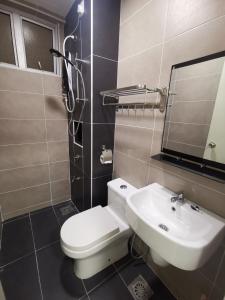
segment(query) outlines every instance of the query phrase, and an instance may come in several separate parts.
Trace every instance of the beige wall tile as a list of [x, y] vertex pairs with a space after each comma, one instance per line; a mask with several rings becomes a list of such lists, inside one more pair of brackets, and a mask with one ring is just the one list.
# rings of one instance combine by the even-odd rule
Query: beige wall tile
[[5, 193], [0, 195], [0, 204], [2, 208], [4, 216], [10, 213], [33, 206], [35, 206], [41, 203], [49, 202], [51, 198], [50, 191], [50, 184], [48, 183], [49, 184], [44, 184], [40, 186], [32, 187], [17, 191]]
[[68, 138], [68, 121], [66, 120], [48, 120], [46, 121], [47, 135], [47, 139], [48, 141], [67, 140]]
[[213, 285], [207, 278], [206, 278], [198, 271], [186, 271], [170, 266], [163, 268], [157, 266], [153, 263], [151, 259], [148, 259], [149, 263], [154, 269], [157, 275], [163, 280], [164, 284], [170, 287], [171, 291], [178, 295], [178, 299], [183, 300], [200, 300], [205, 298], [200, 297], [205, 296], [207, 300]]
[[49, 201], [50, 202], [46, 202], [35, 204], [34, 206], [26, 207], [28, 208], [23, 208], [19, 210], [7, 213], [8, 214], [3, 215], [4, 219], [4, 220], [8, 220], [8, 219], [22, 215], [26, 213], [32, 212], [52, 205], [53, 204]]
[[27, 143], [33, 143], [44, 142], [45, 140], [45, 124], [44, 120], [17, 120], [1, 119], [0, 122], [0, 145], [18, 144]]
[[54, 96], [45, 96], [45, 103], [46, 119], [67, 119], [67, 114], [65, 106], [62, 97]]
[[20, 93], [5, 91], [0, 91], [0, 118], [5, 118], [28, 119], [43, 119], [44, 117], [44, 105], [43, 96], [39, 94], [34, 94]]
[[139, 12], [132, 18], [123, 24], [120, 28], [119, 51], [119, 59], [132, 55], [156, 45], [162, 42], [163, 37], [164, 25], [164, 19], [160, 16], [165, 16], [167, 5], [167, 1], [163, 0], [152, 0], [146, 5], [144, 9]]
[[225, 2], [222, 0], [213, 1], [209, 0], [170, 0], [169, 3], [168, 17], [166, 29], [166, 39], [170, 38], [183, 32], [191, 29], [197, 26], [215, 18], [221, 16], [225, 14]]
[[49, 155], [50, 162], [63, 161], [68, 160], [69, 156], [68, 142], [67, 141], [63, 142], [65, 141], [61, 142], [50, 142], [48, 143]]
[[62, 96], [62, 78], [58, 76], [54, 75], [49, 75], [43, 74], [42, 76], [43, 80], [43, 84], [44, 92], [45, 95]]
[[145, 186], [147, 182], [147, 178], [148, 168], [147, 163], [133, 158], [128, 156], [125, 154], [115, 151], [114, 152], [114, 178], [116, 178], [120, 177], [127, 181], [131, 184], [138, 188], [141, 187]]
[[153, 110], [147, 109], [143, 110], [141, 109], [137, 109], [136, 111], [132, 109], [128, 110], [124, 110], [120, 109], [116, 114], [116, 124], [121, 125], [128, 125], [140, 127], [149, 128], [153, 128], [154, 126], [154, 114]]
[[137, 159], [148, 161], [149, 159], [151, 149], [151, 145], [153, 132], [151, 129], [142, 128], [127, 126], [123, 126], [117, 125], [115, 129], [115, 150], [118, 151], [122, 152], [126, 154], [134, 157]]
[[123, 23], [126, 19], [130, 17], [134, 14], [141, 9], [145, 9], [143, 7], [147, 2], [148, 4], [149, 0], [138, 0], [140, 1], [133, 0], [122, 0], [121, 3], [121, 10], [120, 19], [120, 23]]
[[53, 181], [65, 179], [69, 179], [69, 161], [64, 161], [66, 162], [62, 162], [54, 163], [50, 164], [50, 175], [51, 181]]
[[195, 182], [189, 181], [187, 179], [177, 176], [176, 171], [177, 167], [174, 174], [167, 171], [166, 164], [162, 165], [162, 169], [157, 168], [159, 167], [154, 167], [154, 163], [152, 160], [149, 170], [149, 183], [157, 182], [162, 185], [170, 189], [175, 192], [183, 191], [185, 195], [189, 200], [194, 202], [207, 209], [225, 218], [225, 194], [222, 193], [215, 190], [211, 190], [206, 186], [202, 186], [198, 184], [198, 181]]
[[158, 154], [161, 152], [162, 138], [163, 132], [160, 130], [155, 129], [154, 131], [152, 143], [151, 148], [151, 156]]
[[59, 180], [61, 181], [56, 181], [51, 183], [52, 197], [52, 201], [55, 203], [64, 202], [62, 201], [69, 200], [71, 197], [70, 185], [69, 180]]
[[142, 54], [130, 57], [118, 62], [118, 74], [117, 83], [118, 87], [122, 87], [132, 85], [136, 85], [140, 83], [145, 84], [150, 87], [157, 87], [159, 78], [162, 49], [162, 46], [154, 46], [154, 47], [142, 53]]
[[199, 176], [199, 175], [189, 171], [183, 170], [185, 169], [178, 168], [172, 165], [163, 163], [155, 160], [151, 160], [151, 164], [159, 168], [164, 170], [165, 172], [169, 172], [188, 181], [192, 183], [197, 183], [204, 188], [205, 187], [212, 190], [213, 191], [225, 194], [225, 186], [224, 184], [214, 180], [212, 180], [208, 178], [203, 176]]
[[222, 261], [224, 252], [225, 250], [223, 245], [221, 245], [208, 261], [200, 270], [200, 271], [205, 277], [213, 282], [214, 282], [215, 278], [216, 279], [218, 268], [220, 265]]
[[39, 73], [35, 73], [27, 71], [24, 71], [17, 69], [14, 68], [0, 67], [0, 90], [17, 91], [25, 92], [36, 93], [42, 94], [43, 91], [42, 86], [41, 76]]
[[170, 70], [172, 65], [190, 60], [204, 56], [221, 51], [225, 50], [225, 40], [222, 38], [225, 25], [225, 16], [209, 23], [203, 24], [203, 25], [185, 33], [165, 43], [163, 59], [163, 64], [161, 80], [161, 85], [165, 85], [168, 86], [170, 74]]
[[45, 143], [40, 143], [38, 144], [30, 144], [18, 145], [4, 146], [0, 146], [0, 170], [21, 167], [29, 165], [35, 165], [47, 163], [48, 161], [47, 144]]
[[49, 175], [48, 166], [46, 165], [43, 165], [39, 166], [31, 167], [27, 167], [6, 171], [1, 171], [0, 174], [0, 193], [11, 191], [28, 187], [38, 185], [49, 182]]

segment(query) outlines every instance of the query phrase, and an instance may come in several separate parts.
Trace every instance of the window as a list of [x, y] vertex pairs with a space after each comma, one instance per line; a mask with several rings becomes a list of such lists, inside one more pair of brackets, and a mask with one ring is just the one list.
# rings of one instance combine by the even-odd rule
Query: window
[[54, 72], [53, 56], [49, 53], [49, 49], [53, 47], [53, 34], [52, 30], [33, 23], [23, 19], [22, 27], [23, 25], [23, 32], [25, 48], [26, 58], [26, 63], [28, 68], [41, 69], [47, 71]]
[[0, 35], [1, 39], [0, 54], [0, 61], [6, 63], [13, 64], [15, 65], [16, 63], [14, 51], [13, 40], [12, 35], [11, 22], [10, 15], [5, 13], [0, 12]]
[[53, 24], [35, 17], [31, 18], [26, 14], [24, 15], [7, 8], [7, 9], [3, 6], [4, 11], [0, 9], [0, 35], [2, 40], [0, 47], [0, 63], [4, 63], [16, 65], [21, 68], [28, 68], [51, 72], [54, 72], [60, 75], [60, 62], [57, 60], [50, 54], [49, 49], [52, 48], [59, 49], [58, 38], [58, 28], [57, 24]]

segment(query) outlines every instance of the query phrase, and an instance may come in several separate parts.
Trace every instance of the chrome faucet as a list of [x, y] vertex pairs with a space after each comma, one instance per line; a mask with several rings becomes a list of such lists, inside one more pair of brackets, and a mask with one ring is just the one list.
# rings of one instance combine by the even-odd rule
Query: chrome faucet
[[185, 193], [181, 192], [179, 193], [175, 196], [171, 197], [171, 202], [179, 202], [177, 203], [183, 204], [185, 200], [184, 195], [184, 194]]

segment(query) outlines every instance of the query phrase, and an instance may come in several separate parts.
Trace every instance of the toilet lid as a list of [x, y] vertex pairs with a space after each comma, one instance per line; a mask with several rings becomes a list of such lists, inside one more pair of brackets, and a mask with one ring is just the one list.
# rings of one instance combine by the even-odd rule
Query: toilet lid
[[88, 249], [105, 240], [110, 237], [119, 232], [119, 228], [118, 224], [115, 219], [106, 209], [101, 206], [97, 206], [78, 214], [71, 217], [64, 223], [61, 229], [61, 238], [64, 244], [71, 250], [80, 251]]

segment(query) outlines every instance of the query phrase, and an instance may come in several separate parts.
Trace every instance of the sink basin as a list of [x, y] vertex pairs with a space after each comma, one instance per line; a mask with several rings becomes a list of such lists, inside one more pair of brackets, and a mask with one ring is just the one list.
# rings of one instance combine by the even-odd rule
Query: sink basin
[[126, 213], [127, 218], [130, 225], [134, 231], [151, 249], [151, 251], [167, 262], [179, 268], [186, 270], [194, 270], [202, 266], [216, 250], [223, 240], [225, 233], [225, 220], [218, 216], [208, 211], [185, 199], [183, 204], [171, 202], [171, 197], [177, 194], [156, 183], [154, 183], [136, 191], [127, 198]]

